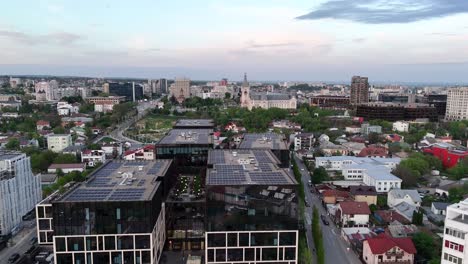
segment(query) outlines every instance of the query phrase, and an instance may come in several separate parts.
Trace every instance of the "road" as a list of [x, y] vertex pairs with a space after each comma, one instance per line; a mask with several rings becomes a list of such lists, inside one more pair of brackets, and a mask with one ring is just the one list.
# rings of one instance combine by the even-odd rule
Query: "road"
[[[360, 264], [361, 262], [356, 254], [352, 251], [347, 249], [347, 245], [340, 235], [340, 231], [333, 223], [329, 218], [330, 226], [323, 225], [322, 221], [320, 221], [323, 237], [323, 241], [325, 253], [325, 263], [328, 264]], [[319, 214], [327, 214], [324, 208], [322, 207], [320, 198], [315, 194], [311, 193], [308, 181], [310, 179], [308, 170], [301, 159], [298, 158], [294, 155], [295, 160], [302, 175], [302, 180], [304, 185], [306, 198], [309, 202], [311, 207], [306, 207], [306, 219], [307, 237], [311, 250], [314, 246], [311, 231], [311, 227], [309, 219], [311, 219], [313, 206], [317, 207]]]
[[36, 228], [34, 224], [34, 227], [29, 227], [31, 228], [26, 227], [21, 231], [14, 237], [13, 238], [14, 244], [10, 247], [4, 248], [4, 249], [0, 251], [0, 264], [8, 263], [7, 262], [8, 258], [15, 253], [20, 253], [18, 254], [23, 255], [31, 246], [30, 242], [31, 238], [35, 237], [36, 235]]

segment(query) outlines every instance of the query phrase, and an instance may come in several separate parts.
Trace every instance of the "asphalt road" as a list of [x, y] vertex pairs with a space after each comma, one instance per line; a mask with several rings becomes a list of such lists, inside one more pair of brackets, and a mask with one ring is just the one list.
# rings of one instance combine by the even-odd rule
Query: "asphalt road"
[[[325, 264], [360, 264], [361, 262], [356, 254], [352, 250], [348, 250], [345, 242], [341, 237], [339, 229], [334, 225], [332, 221], [328, 218], [330, 225], [326, 226], [320, 221], [324, 241], [325, 257]], [[327, 214], [324, 208], [322, 207], [320, 198], [315, 194], [311, 193], [308, 181], [310, 179], [308, 170], [302, 161], [295, 156], [295, 160], [302, 175], [302, 180], [304, 185], [306, 198], [311, 206], [306, 208], [306, 216], [307, 238], [312, 251], [314, 246], [311, 231], [310, 220], [312, 216], [312, 209], [314, 205], [318, 208], [320, 214]]]
[[36, 236], [36, 228], [35, 226], [31, 228], [26, 228], [26, 227], [21, 231], [13, 238], [14, 244], [10, 247], [5, 248], [0, 251], [0, 264], [8, 263], [8, 258], [15, 253], [20, 253], [18, 254], [23, 255], [31, 246], [30, 242], [31, 238]]

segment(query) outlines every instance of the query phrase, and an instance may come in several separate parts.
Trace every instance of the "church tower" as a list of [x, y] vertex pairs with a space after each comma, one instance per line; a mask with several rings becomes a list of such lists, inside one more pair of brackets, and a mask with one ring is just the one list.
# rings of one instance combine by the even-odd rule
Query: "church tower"
[[244, 73], [244, 80], [241, 87], [241, 99], [240, 97], [241, 103], [241, 107], [245, 107], [250, 108], [250, 88], [249, 84], [247, 80], [247, 75], [248, 74]]

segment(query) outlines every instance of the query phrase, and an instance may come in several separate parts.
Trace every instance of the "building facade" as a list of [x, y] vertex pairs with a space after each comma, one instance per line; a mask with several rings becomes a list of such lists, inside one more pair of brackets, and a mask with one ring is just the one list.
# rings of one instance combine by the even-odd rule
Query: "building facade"
[[363, 252], [362, 258], [365, 264], [371, 264], [388, 263], [395, 264], [414, 264], [414, 256], [416, 253], [416, 249], [411, 239], [412, 238], [394, 238], [383, 234], [376, 237], [370, 238], [363, 242]]
[[61, 152], [67, 147], [72, 145], [72, 138], [70, 134], [54, 134], [56, 135], [51, 135], [47, 136], [47, 139], [48, 149], [54, 152]]
[[341, 96], [334, 96], [318, 95], [320, 96], [315, 96], [311, 98], [310, 99], [310, 105], [319, 107], [320, 108], [325, 109], [344, 110], [349, 108], [350, 106], [350, 99], [349, 97]]
[[459, 263], [464, 264], [468, 263], [468, 198], [458, 203], [450, 205], [447, 208], [445, 222], [444, 234], [442, 248], [441, 264], [448, 264]]
[[31, 169], [30, 158], [23, 153], [17, 152], [0, 151], [0, 237], [2, 237], [10, 234], [14, 228], [20, 224], [24, 215], [33, 210], [35, 205], [41, 200], [42, 192], [40, 181], [40, 177], [34, 176]]
[[267, 109], [271, 108], [292, 109], [297, 109], [297, 101], [295, 97], [287, 94], [277, 93], [269, 93], [271, 92], [263, 93], [250, 93], [250, 86], [247, 80], [247, 76], [244, 74], [244, 80], [241, 89], [241, 97], [240, 99], [241, 103], [241, 107], [245, 107], [250, 110], [256, 107]]
[[351, 83], [350, 98], [350, 104], [355, 105], [363, 103], [368, 103], [369, 101], [369, 86], [368, 79], [367, 77], [353, 76], [352, 79]]
[[126, 101], [134, 101], [143, 99], [144, 95], [143, 90], [143, 86], [139, 84], [127, 82], [128, 83], [109, 83], [109, 93], [113, 95], [121, 96], [125, 96]]
[[467, 105], [468, 97], [468, 87], [464, 87], [462, 88], [453, 88], [448, 90], [447, 95], [447, 107], [445, 117], [446, 120], [451, 121], [468, 120], [468, 103]]
[[173, 84], [171, 85], [169, 89], [170, 93], [169, 96], [174, 98], [180, 103], [184, 102], [186, 99], [191, 97], [190, 86], [190, 79], [184, 78], [176, 78]]
[[356, 116], [364, 118], [365, 120], [369, 120], [380, 119], [393, 122], [403, 120], [412, 121], [417, 119], [426, 118], [430, 120], [428, 121], [434, 122], [438, 122], [438, 110], [433, 106], [426, 104], [414, 103], [416, 104], [405, 104], [383, 103], [377, 103], [373, 103], [361, 104], [357, 106], [356, 112]]

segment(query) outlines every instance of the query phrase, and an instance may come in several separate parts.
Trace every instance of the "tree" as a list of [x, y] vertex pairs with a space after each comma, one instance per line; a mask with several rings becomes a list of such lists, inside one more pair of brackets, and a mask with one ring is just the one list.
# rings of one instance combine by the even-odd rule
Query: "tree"
[[230, 94], [232, 93], [226, 92], [225, 95], [225, 99], [230, 99], [232, 95]]
[[435, 253], [434, 249], [435, 245], [433, 237], [427, 234], [422, 232], [418, 232], [412, 236], [412, 239], [417, 251], [417, 254], [427, 260], [429, 260], [433, 258], [435, 254]]
[[18, 139], [16, 138], [11, 138], [7, 143], [5, 146], [6, 149], [11, 150], [19, 150], [20, 148], [20, 143]]
[[61, 127], [62, 126], [58, 126], [53, 129], [54, 134], [64, 134], [65, 132], [65, 128]]
[[370, 144], [375, 144], [380, 142], [380, 135], [378, 133], [372, 132], [368, 134], [368, 140]]
[[315, 169], [314, 170], [311, 179], [314, 184], [318, 184], [323, 182], [324, 181], [329, 179], [328, 173], [324, 167], [319, 167]]
[[412, 217], [412, 223], [419, 226], [423, 225], [423, 212], [422, 212], [418, 210], [419, 211], [414, 211]]
[[54, 159], [53, 163], [62, 164], [67, 164], [76, 163], [77, 161], [77, 159], [75, 155], [71, 154], [60, 154]]
[[79, 111], [81, 113], [90, 113], [94, 111], [94, 104], [89, 103], [85, 103], [80, 106]]
[[402, 181], [402, 185], [405, 187], [411, 187], [416, 186], [418, 180], [418, 176], [416, 172], [399, 164], [392, 172], [395, 176], [399, 177]]

